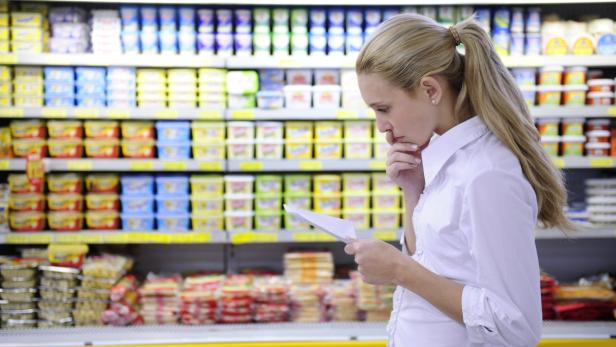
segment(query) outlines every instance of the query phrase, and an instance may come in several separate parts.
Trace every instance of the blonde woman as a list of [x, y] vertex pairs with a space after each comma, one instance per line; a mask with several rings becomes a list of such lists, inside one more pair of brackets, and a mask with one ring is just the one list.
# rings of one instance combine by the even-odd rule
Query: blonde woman
[[[572, 228], [562, 209], [566, 202], [566, 193], [561, 175], [543, 150], [528, 109], [515, 82], [497, 55], [486, 32], [472, 20], [461, 22], [448, 29], [425, 17], [403, 13], [381, 25], [362, 49], [356, 63], [359, 85], [363, 99], [375, 111], [378, 128], [392, 145], [387, 157], [387, 175], [402, 188], [406, 208], [401, 252], [393, 246], [378, 240], [363, 240], [348, 244], [345, 249], [348, 254], [353, 255], [364, 280], [372, 284], [395, 283], [397, 287], [387, 331], [389, 346], [534, 346], [541, 337], [542, 317], [538, 261], [534, 239], [536, 225], [566, 229]], [[464, 44], [465, 54], [458, 53], [457, 47]]]

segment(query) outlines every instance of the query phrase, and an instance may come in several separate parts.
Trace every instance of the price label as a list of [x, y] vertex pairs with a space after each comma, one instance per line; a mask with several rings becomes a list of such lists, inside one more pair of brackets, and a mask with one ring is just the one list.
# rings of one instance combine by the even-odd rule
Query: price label
[[371, 170], [384, 170], [386, 169], [386, 165], [385, 161], [379, 160], [371, 160], [368, 165]]
[[52, 243], [53, 239], [52, 235], [48, 234], [33, 234], [31, 235], [27, 233], [8, 233], [5, 238], [5, 242], [8, 244], [45, 244]]
[[222, 112], [220, 111], [198, 111], [196, 117], [196, 118], [201, 119], [214, 119], [218, 120], [223, 118]]
[[279, 59], [277, 64], [278, 66], [286, 68], [297, 67], [301, 66], [299, 60], [291, 57], [284, 57], [286, 58], [281, 58]]
[[222, 171], [223, 169], [223, 163], [221, 162], [202, 162], [198, 164], [199, 169], [202, 171]]
[[609, 107], [608, 110], [608, 115], [615, 117], [616, 117], [616, 107]]
[[180, 116], [177, 110], [169, 109], [160, 109], [155, 111], [155, 117], [159, 118], [176, 119]]
[[373, 232], [373, 236], [374, 238], [386, 241], [394, 241], [398, 239], [398, 237], [396, 231], [389, 231], [383, 230], [381, 231], [375, 231]]
[[611, 158], [606, 158], [591, 158], [589, 162], [591, 168], [602, 168], [613, 167], [614, 165], [614, 160]]
[[237, 233], [233, 233], [231, 236], [231, 243], [234, 244], [242, 244], [249, 243], [253, 242], [254, 238], [254, 233], [252, 232], [239, 232]]
[[84, 171], [91, 171], [93, 168], [93, 162], [89, 160], [69, 160], [67, 163], [67, 170]]
[[125, 243], [147, 243], [148, 241], [148, 237], [149, 233], [135, 232], [131, 232], [129, 233], [124, 233]]
[[559, 168], [564, 168], [565, 166], [565, 160], [561, 158], [552, 158], [552, 160], [555, 166]]
[[77, 107], [79, 108], [75, 108], [74, 113], [75, 117], [80, 118], [98, 118], [99, 113], [97, 109], [91, 108], [87, 108]]
[[154, 169], [154, 162], [150, 161], [132, 161], [129, 166], [131, 171], [153, 171]]
[[63, 108], [53, 108], [45, 107], [47, 108], [42, 108], [41, 113], [42, 117], [47, 118], [66, 118], [67, 116], [67, 109]]
[[194, 233], [190, 234], [192, 237], [192, 242], [195, 243], [209, 243], [211, 240], [211, 233], [207, 232], [197, 232], [199, 233]]
[[184, 171], [188, 168], [186, 162], [176, 161], [170, 161], [168, 162], [163, 162], [163, 170], [168, 171]]
[[10, 168], [10, 160], [0, 160], [0, 170], [9, 170]]
[[257, 161], [249, 161], [245, 162], [240, 162], [240, 170], [245, 171], [262, 171], [263, 169], [263, 162]]
[[262, 243], [269, 243], [278, 242], [278, 234], [276, 233], [272, 233], [256, 232], [254, 233], [253, 234], [253, 242]]
[[353, 110], [346, 110], [342, 109], [336, 111], [336, 118], [339, 119], [357, 119], [358, 117], [358, 112]]
[[103, 241], [104, 243], [108, 243], [121, 244], [128, 243], [129, 239], [127, 234], [122, 232], [112, 232], [114, 233], [105, 234], [103, 237]]
[[293, 233], [292, 237], [293, 241], [300, 242], [325, 242], [336, 241], [335, 237], [323, 232], [317, 231], [313, 231], [311, 232], [297, 232]]
[[255, 118], [255, 115], [254, 110], [235, 110], [231, 112], [231, 119], [238, 120], [251, 120]]
[[300, 170], [309, 171], [315, 171], [322, 170], [323, 163], [321, 161], [315, 160], [312, 160], [308, 161], [300, 161], [299, 166]]
[[24, 109], [22, 108], [17, 108], [9, 107], [7, 108], [0, 108], [0, 117], [5, 118], [23, 118], [24, 116]]
[[18, 58], [16, 54], [0, 54], [0, 64], [15, 64], [18, 62]]
[[127, 119], [130, 117], [130, 113], [129, 109], [115, 108], [111, 108], [113, 109], [108, 109], [107, 113], [107, 117], [109, 118], [116, 119]]

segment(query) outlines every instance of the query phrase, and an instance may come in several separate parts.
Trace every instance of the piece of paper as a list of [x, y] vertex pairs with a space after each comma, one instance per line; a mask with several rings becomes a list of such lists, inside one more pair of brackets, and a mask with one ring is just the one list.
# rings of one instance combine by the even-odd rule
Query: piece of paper
[[287, 212], [291, 213], [318, 228], [335, 237], [339, 240], [348, 243], [354, 240], [357, 240], [356, 232], [351, 222], [343, 219], [337, 218], [322, 214], [316, 213], [311, 211], [303, 210], [291, 205], [284, 204], [284, 208]]

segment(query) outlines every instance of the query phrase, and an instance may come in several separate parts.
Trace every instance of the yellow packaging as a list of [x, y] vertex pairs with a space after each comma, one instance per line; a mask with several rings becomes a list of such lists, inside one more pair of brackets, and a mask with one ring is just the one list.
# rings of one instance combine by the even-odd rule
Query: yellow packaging
[[83, 201], [83, 196], [80, 194], [60, 194], [52, 193], [47, 195], [48, 209], [52, 211], [80, 211], [82, 207]]
[[190, 177], [191, 189], [192, 194], [197, 197], [206, 196], [222, 196], [224, 192], [224, 181], [223, 176], [217, 175], [206, 176], [204, 175], [194, 175]]
[[200, 140], [198, 141], [194, 141], [192, 145], [193, 155], [195, 159], [222, 160], [226, 159], [225, 158], [226, 150], [226, 146], [224, 142], [203, 142]]
[[105, 229], [117, 229], [119, 226], [119, 213], [115, 211], [87, 211], [86, 214], [86, 224], [89, 229], [98, 229], [96, 230]]
[[14, 67], [15, 75], [15, 81], [21, 82], [26, 81], [36, 82], [43, 83], [43, 69], [40, 67]]
[[106, 193], [117, 192], [120, 182], [119, 178], [117, 174], [91, 174], [86, 177], [86, 187], [89, 192], [100, 193]]
[[10, 38], [10, 31], [9, 27], [4, 26], [0, 26], [0, 40], [4, 41], [8, 41]]
[[7, 127], [4, 127], [0, 128], [0, 158], [10, 158], [12, 155], [12, 142], [10, 129]]
[[185, 83], [194, 81], [195, 83], [197, 80], [197, 70], [188, 68], [174, 68], [172, 69], [168, 69], [167, 72], [168, 80], [179, 83]]
[[20, 41], [12, 40], [11, 45], [12, 51], [16, 53], [43, 53], [43, 44], [42, 40], [40, 41]]
[[119, 140], [115, 139], [85, 139], [84, 142], [86, 156], [90, 158], [117, 158], [119, 155]]
[[313, 200], [315, 212], [320, 213], [339, 213], [342, 209], [342, 200], [340, 194], [326, 194], [328, 195], [320, 194], [316, 194], [313, 196]]
[[313, 177], [314, 193], [318, 195], [333, 194], [339, 194], [341, 191], [341, 175], [314, 175]]
[[9, 174], [8, 179], [9, 187], [11, 192], [18, 193], [42, 193], [43, 191], [42, 184], [33, 184], [29, 179], [26, 174]]
[[84, 121], [84, 128], [86, 137], [91, 138], [119, 138], [119, 122], [115, 121]]
[[83, 214], [79, 212], [60, 212], [56, 211], [54, 212], [50, 212], [47, 214], [49, 227], [51, 230], [68, 231], [78, 231], [82, 229], [83, 225]]
[[13, 41], [18, 41], [42, 42], [44, 36], [42, 28], [28, 27], [12, 27], [11, 30], [11, 37]]
[[379, 192], [393, 192], [397, 193], [400, 192], [400, 188], [388, 177], [386, 173], [371, 173], [372, 179], [372, 191]]
[[20, 7], [21, 11], [28, 12], [32, 12], [39, 13], [44, 16], [47, 16], [48, 12], [48, 5], [43, 3], [31, 3], [27, 2], [20, 5]]
[[150, 158], [154, 157], [155, 153], [155, 140], [123, 140], [121, 143], [123, 156], [127, 158]]
[[83, 123], [80, 121], [74, 121], [48, 121], [47, 124], [48, 134], [50, 138], [74, 138], [81, 139], [81, 131]]
[[118, 209], [119, 205], [119, 196], [116, 194], [87, 194], [86, 197], [86, 206], [88, 210], [114, 210]]
[[26, 158], [30, 154], [34, 153], [38, 154], [42, 157], [45, 157], [45, 153], [46, 141], [41, 139], [15, 139], [12, 141], [13, 147], [13, 154], [15, 157]]
[[238, 140], [234, 141], [228, 140], [227, 143], [227, 153], [228, 159], [254, 159], [254, 141], [242, 141]]
[[14, 211], [44, 211], [45, 207], [45, 196], [42, 194], [11, 194], [9, 197], [9, 208]]
[[126, 121], [121, 123], [122, 139], [154, 139], [155, 135], [154, 122], [148, 121], [136, 121], [134, 122], [130, 121]]
[[343, 193], [343, 210], [366, 210], [370, 209], [370, 195], [367, 191], [362, 193]]
[[21, 96], [26, 97], [28, 96], [32, 97], [37, 96], [44, 96], [43, 85], [39, 83], [15, 83], [13, 89], [15, 94], [19, 94]]
[[315, 155], [316, 159], [342, 159], [342, 141], [325, 141], [315, 140]]
[[166, 70], [164, 69], [142, 68], [138, 69], [137, 70], [137, 81], [140, 82], [150, 82], [155, 81], [166, 80]]
[[374, 146], [374, 158], [377, 159], [385, 159], [387, 158], [387, 154], [391, 146], [388, 142], [383, 141], [375, 140], [373, 144]]
[[345, 140], [344, 145], [344, 157], [347, 159], [368, 159], [372, 158], [373, 143], [368, 139], [364, 141], [353, 141]]
[[12, 230], [19, 231], [43, 231], [45, 224], [45, 214], [41, 212], [12, 212], [9, 217], [10, 221], [10, 226]]
[[285, 122], [286, 134], [286, 141], [312, 141], [314, 137], [313, 133], [314, 129], [314, 125], [313, 122], [299, 121], [289, 121]]
[[376, 229], [383, 229], [400, 228], [400, 222], [401, 216], [400, 210], [373, 210], [372, 215], [373, 227]]
[[10, 47], [10, 41], [8, 40], [0, 40], [0, 53], [9, 53], [11, 52]]
[[12, 83], [8, 82], [0, 82], [0, 95], [6, 96], [10, 97], [10, 96], [12, 92]]
[[224, 142], [225, 138], [225, 134], [226, 126], [224, 122], [216, 122], [196, 121], [191, 122], [192, 133], [192, 137], [193, 141], [221, 142]]
[[211, 196], [195, 196], [193, 191], [193, 196], [191, 196], [192, 212], [195, 213], [203, 213], [208, 215], [213, 214], [222, 214], [224, 211], [224, 200], [222, 196], [217, 197]]
[[313, 150], [312, 141], [304, 140], [306, 141], [301, 141], [287, 140], [285, 147], [285, 155], [286, 159], [312, 159], [313, 155]]
[[342, 139], [342, 122], [336, 121], [317, 121], [315, 124], [315, 140], [323, 140], [327, 141], [332, 140], [338, 140]]
[[350, 120], [348, 121], [344, 121], [344, 134], [343, 138], [346, 140], [360, 140], [365, 141], [368, 139], [372, 138], [372, 130], [374, 122], [370, 121], [357, 120]]
[[370, 174], [356, 173], [347, 173], [343, 174], [342, 173], [343, 191], [345, 193], [366, 193], [370, 192], [370, 184], [371, 178]]
[[401, 193], [397, 192], [386, 192], [374, 191], [372, 195], [372, 201], [374, 210], [396, 210], [400, 208]]
[[45, 100], [41, 97], [19, 97], [15, 96], [14, 99], [14, 106], [21, 107], [42, 107]]
[[49, 156], [53, 158], [81, 158], [83, 153], [83, 141], [80, 139], [50, 139], [47, 141], [48, 145]]
[[45, 137], [45, 122], [37, 120], [33, 120], [19, 121], [15, 120], [11, 121], [10, 125], [12, 136], [17, 139], [28, 138], [41, 138], [41, 139]]
[[13, 27], [43, 27], [43, 15], [39, 13], [31, 12], [12, 12], [11, 17], [12, 21], [11, 22]]
[[69, 173], [67, 174], [57, 174], [49, 175], [47, 180], [48, 188], [49, 192], [54, 193], [80, 193], [82, 184], [82, 177], [77, 174]]
[[7, 82], [12, 82], [11, 77], [12, 76], [11, 72], [11, 68], [7, 66], [0, 66], [0, 81]]
[[0, 106], [7, 107], [12, 105], [12, 101], [11, 97], [0, 97]]
[[370, 210], [343, 210], [342, 214], [342, 218], [351, 222], [356, 230], [365, 230], [370, 228]]
[[8, 27], [9, 25], [9, 14], [7, 13], [0, 13], [0, 26], [4, 27]]
[[203, 215], [200, 216], [192, 214], [192, 227], [193, 231], [204, 231], [208, 232], [215, 231], [224, 231], [224, 215], [220, 214], [216, 215], [217, 214]]

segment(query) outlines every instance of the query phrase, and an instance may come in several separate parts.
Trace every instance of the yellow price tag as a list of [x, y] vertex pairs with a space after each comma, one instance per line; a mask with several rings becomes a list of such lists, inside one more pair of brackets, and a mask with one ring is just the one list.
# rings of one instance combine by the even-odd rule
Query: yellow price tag
[[107, 110], [107, 117], [113, 119], [127, 119], [130, 117], [130, 113], [129, 109], [125, 109], [113, 108]]
[[324, 242], [335, 241], [336, 238], [326, 233], [318, 231], [312, 231], [310, 232], [297, 232], [293, 233], [292, 237], [293, 241], [300, 242]]
[[264, 243], [278, 242], [278, 234], [276, 233], [254, 232], [256, 233], [253, 233], [253, 242]]
[[242, 244], [249, 243], [253, 242], [254, 238], [254, 233], [252, 232], [240, 232], [238, 233], [233, 233], [231, 236], [231, 243], [234, 244]]
[[589, 162], [591, 168], [602, 168], [613, 167], [614, 165], [614, 159], [605, 157], [607, 158], [591, 158]]
[[9, 107], [7, 108], [0, 108], [0, 117], [7, 118], [23, 118], [24, 116], [24, 110], [23, 108]]
[[0, 170], [9, 170], [10, 168], [10, 160], [0, 160]]
[[207, 232], [196, 232], [196, 233], [189, 234], [192, 235], [192, 239], [193, 243], [209, 243], [211, 240], [211, 233]]
[[385, 241], [394, 241], [398, 239], [398, 237], [396, 231], [386, 231], [382, 230], [384, 231], [374, 231], [372, 237], [378, 239]]
[[18, 58], [16, 54], [0, 54], [0, 64], [15, 64], [18, 62]]
[[223, 171], [223, 163], [221, 162], [202, 162], [198, 164], [199, 169], [202, 171]]
[[88, 160], [80, 160], [77, 159], [73, 160], [69, 160], [67, 164], [67, 170], [84, 171], [90, 171], [93, 169], [93, 165], [92, 161]]
[[130, 170], [135, 171], [153, 171], [154, 169], [154, 162], [150, 161], [134, 161], [129, 164]]
[[5, 238], [5, 242], [8, 244], [47, 244], [53, 242], [53, 236], [49, 234], [33, 234], [31, 235], [26, 233], [20, 234], [22, 233], [8, 233]]
[[223, 118], [222, 113], [221, 111], [201, 111], [197, 112], [196, 118], [201, 119], [221, 119]]
[[155, 117], [160, 118], [176, 119], [179, 117], [179, 113], [177, 110], [171, 109], [160, 109], [155, 111]]
[[322, 170], [323, 165], [322, 161], [316, 160], [308, 160], [306, 161], [300, 161], [299, 164], [299, 169], [302, 170], [307, 171], [311, 171]]
[[290, 57], [286, 57], [284, 58], [280, 58], [278, 61], [277, 66], [288, 68], [294, 67], [298, 67], [301, 65], [297, 59]]
[[262, 171], [263, 169], [263, 162], [259, 161], [248, 161], [244, 162], [240, 162], [240, 170], [245, 171]]
[[339, 119], [354, 119], [358, 118], [358, 112], [353, 110], [345, 110], [341, 109], [336, 111], [336, 118]]
[[168, 171], [184, 171], [188, 168], [186, 162], [176, 161], [170, 161], [168, 162], [163, 162], [163, 170]]
[[46, 108], [42, 108], [41, 113], [42, 117], [47, 118], [66, 118], [67, 116], [67, 110], [64, 108], [52, 108], [44, 107]]
[[132, 232], [124, 234], [125, 242], [126, 243], [146, 243], [148, 242], [147, 238], [149, 234], [150, 233], [135, 232]]
[[71, 234], [73, 233], [66, 233], [62, 234], [57, 234], [55, 238], [54, 242], [59, 243], [80, 243], [83, 241], [82, 240], [81, 236], [77, 233]]
[[250, 120], [255, 118], [255, 115], [254, 110], [236, 110], [231, 112], [231, 119], [238, 120]]
[[105, 234], [102, 238], [103, 243], [121, 243], [119, 244], [127, 243], [128, 239], [127, 236], [128, 235], [123, 232], [112, 232], [108, 234]]
[[616, 107], [609, 107], [608, 110], [608, 115], [616, 117]]
[[552, 158], [552, 160], [555, 166], [559, 168], [564, 168], [566, 164], [564, 159], [560, 158]]
[[93, 108], [85, 108], [77, 107], [79, 108], [75, 108], [74, 113], [75, 117], [80, 118], [98, 118], [98, 114], [99, 114], [98, 110]]
[[385, 161], [379, 160], [371, 160], [369, 163], [369, 168], [373, 170], [384, 170], [386, 169], [386, 165]]

